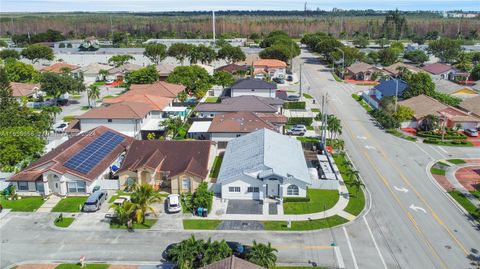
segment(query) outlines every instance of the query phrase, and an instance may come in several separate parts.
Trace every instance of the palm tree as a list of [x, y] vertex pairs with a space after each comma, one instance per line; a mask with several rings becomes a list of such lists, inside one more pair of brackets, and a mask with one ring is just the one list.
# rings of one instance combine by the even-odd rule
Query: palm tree
[[113, 204], [109, 207], [114, 209], [115, 210], [116, 220], [120, 225], [127, 225], [128, 222], [133, 219], [133, 215], [135, 210], [135, 208], [134, 204], [129, 201], [125, 201], [124, 203], [120, 205], [116, 204]]
[[[348, 182], [348, 184], [356, 189], [356, 195], [358, 195], [358, 192], [360, 188], [365, 186], [363, 182], [357, 177], [354, 177], [356, 178]], [[354, 171], [357, 172], [359, 171]]]
[[101, 80], [105, 80], [105, 79], [108, 74], [108, 70], [102, 69], [100, 71], [99, 69], [98, 75], [101, 76]]
[[204, 266], [223, 259], [228, 257], [232, 255], [232, 251], [225, 241], [226, 240], [210, 242], [211, 241], [210, 237], [205, 244], [203, 253], [203, 257], [201, 261], [201, 266]]
[[275, 252], [278, 252], [278, 250], [272, 247], [270, 242], [268, 242], [268, 244], [257, 243], [254, 239], [253, 244], [253, 245], [250, 252], [248, 252], [247, 256], [247, 260], [260, 266], [268, 268], [274, 268], [277, 258]]
[[91, 85], [88, 90], [87, 94], [88, 104], [89, 107], [92, 107], [90, 101], [92, 99], [96, 100], [97, 99], [100, 97], [100, 91], [97, 85]]
[[166, 128], [166, 134], [169, 135], [169, 134], [173, 137], [175, 137], [177, 134], [180, 128], [182, 127], [183, 123], [182, 119], [179, 117], [170, 117], [160, 123], [161, 125], [162, 126]]
[[147, 184], [136, 184], [133, 188], [133, 192], [131, 196], [131, 199], [136, 208], [135, 210], [137, 222], [145, 223], [145, 216], [148, 210], [156, 216], [154, 209], [151, 205], [156, 202], [160, 202], [162, 198], [161, 199], [160, 193], [155, 190], [151, 185]]
[[342, 128], [340, 119], [339, 119], [334, 115], [328, 115], [327, 120], [327, 129], [330, 133], [330, 137], [332, 140], [337, 137], [337, 135], [341, 134], [342, 132]]
[[169, 250], [169, 255], [176, 264], [177, 268], [182, 269], [190, 269], [194, 267], [194, 264], [201, 253], [204, 246], [203, 240], [196, 240], [193, 235], [187, 239], [182, 241], [174, 246], [173, 248]]

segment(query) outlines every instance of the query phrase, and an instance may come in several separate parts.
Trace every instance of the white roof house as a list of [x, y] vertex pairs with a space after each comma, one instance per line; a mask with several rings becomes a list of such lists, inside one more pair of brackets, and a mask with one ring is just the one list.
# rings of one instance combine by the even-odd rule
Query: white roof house
[[306, 197], [306, 187], [311, 184], [310, 174], [309, 173], [301, 144], [298, 140], [288, 137], [267, 129], [262, 129], [237, 138], [230, 141], [227, 146], [216, 184], [222, 184], [222, 198], [239, 199], [264, 199], [268, 197], [282, 197], [293, 196]]

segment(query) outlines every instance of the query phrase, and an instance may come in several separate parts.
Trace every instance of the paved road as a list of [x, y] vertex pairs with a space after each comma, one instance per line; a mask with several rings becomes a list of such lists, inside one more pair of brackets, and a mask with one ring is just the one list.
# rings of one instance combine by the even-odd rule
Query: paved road
[[[216, 231], [202, 232], [161, 230], [128, 232], [121, 230], [99, 231], [71, 231], [51, 228], [54, 215], [46, 214], [11, 213], [0, 220], [0, 268], [15, 262], [31, 260], [76, 260], [83, 254], [90, 260], [113, 261], [137, 261], [160, 262], [162, 252], [168, 244], [179, 241], [193, 233], [202, 238], [210, 236], [216, 239], [226, 239], [249, 243], [254, 239], [260, 242], [270, 242], [279, 249], [279, 262], [289, 264], [315, 264], [332, 267], [359, 268], [473, 268], [466, 257], [480, 243], [480, 232], [467, 219], [428, 178], [425, 170], [426, 164], [434, 159], [450, 157], [480, 157], [479, 149], [436, 147], [414, 143], [388, 135], [374, 127], [368, 115], [350, 96], [357, 87], [335, 82], [329, 73], [318, 71], [323, 69], [310, 54], [304, 53], [298, 61], [307, 61], [304, 67], [304, 85], [311, 87], [310, 93], [320, 100], [323, 94], [329, 92], [330, 110], [340, 117], [344, 124], [344, 137], [349, 154], [363, 177], [374, 202], [368, 214], [345, 226], [320, 231], [303, 233], [267, 232], [244, 232]], [[332, 243], [338, 247], [336, 253]]]
[[[367, 113], [350, 97], [359, 87], [335, 82], [330, 74], [317, 70], [325, 70], [313, 60], [312, 54], [304, 53], [301, 60], [306, 61], [304, 75], [311, 88], [311, 93], [319, 100], [328, 92], [329, 112], [337, 115], [343, 122], [346, 147], [355, 164], [363, 177], [372, 195], [373, 205], [371, 212], [366, 217], [366, 221], [378, 228], [374, 234], [379, 243], [380, 250], [387, 266], [380, 263], [374, 268], [390, 267], [411, 268], [471, 268], [470, 261], [466, 256], [475, 253], [480, 246], [480, 232], [448, 199], [428, 178], [425, 168], [427, 163], [435, 159], [454, 157], [480, 157], [480, 150], [476, 149], [437, 147], [406, 141], [387, 134], [375, 127]], [[352, 239], [352, 246], [361, 248], [363, 242]]]

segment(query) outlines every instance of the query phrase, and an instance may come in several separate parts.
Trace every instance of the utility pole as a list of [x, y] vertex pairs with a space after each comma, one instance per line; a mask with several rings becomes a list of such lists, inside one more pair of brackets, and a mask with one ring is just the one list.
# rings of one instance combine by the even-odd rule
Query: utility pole
[[214, 35], [216, 34], [215, 27], [215, 12], [216, 11], [212, 10], [212, 26], [213, 32], [212, 30], [213, 34], [213, 42], [215, 43], [216, 36]]
[[112, 44], [113, 46], [113, 41], [114, 37], [113, 28], [112, 18], [110, 14], [110, 20], [111, 32]]
[[300, 74], [299, 81], [299, 85], [300, 99], [302, 96], [302, 68], [303, 64], [304, 63], [300, 64], [299, 72]]

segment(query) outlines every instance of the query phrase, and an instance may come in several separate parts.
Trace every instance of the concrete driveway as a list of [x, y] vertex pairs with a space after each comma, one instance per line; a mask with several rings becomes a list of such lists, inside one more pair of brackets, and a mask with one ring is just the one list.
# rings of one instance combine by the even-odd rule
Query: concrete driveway
[[255, 214], [259, 215], [263, 214], [263, 206], [264, 205], [260, 204], [260, 201], [250, 200], [228, 200], [227, 214]]

